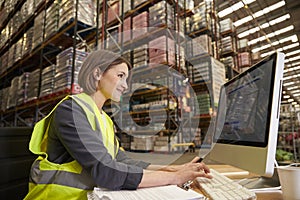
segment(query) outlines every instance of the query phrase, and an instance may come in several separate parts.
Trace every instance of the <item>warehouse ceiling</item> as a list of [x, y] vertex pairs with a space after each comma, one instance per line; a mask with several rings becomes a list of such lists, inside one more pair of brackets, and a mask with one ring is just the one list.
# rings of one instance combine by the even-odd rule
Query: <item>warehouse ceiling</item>
[[237, 37], [240, 39], [248, 39], [248, 44], [253, 54], [259, 55], [260, 59], [262, 59], [275, 51], [280, 51], [284, 52], [286, 56], [285, 63], [285, 67], [283, 87], [284, 87], [282, 103], [291, 103], [295, 105], [295, 107], [299, 107], [300, 103], [300, 47], [299, 43], [300, 37], [300, 0], [216, 0], [216, 7], [218, 16], [222, 19], [231, 18], [236, 28]]

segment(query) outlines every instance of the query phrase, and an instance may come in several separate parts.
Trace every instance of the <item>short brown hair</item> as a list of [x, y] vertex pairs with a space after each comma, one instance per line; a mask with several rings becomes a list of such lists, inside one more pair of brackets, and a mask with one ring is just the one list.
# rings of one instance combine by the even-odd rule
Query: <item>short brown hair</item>
[[110, 67], [118, 64], [125, 63], [128, 67], [129, 71], [131, 68], [131, 66], [129, 62], [124, 58], [118, 54], [107, 50], [100, 49], [95, 51], [91, 52], [84, 61], [79, 72], [78, 78], [78, 82], [81, 87], [82, 87], [84, 92], [88, 94], [92, 94], [96, 91], [97, 87], [95, 77], [94, 79], [93, 73], [96, 68], [99, 68], [101, 71], [103, 73], [109, 69]]

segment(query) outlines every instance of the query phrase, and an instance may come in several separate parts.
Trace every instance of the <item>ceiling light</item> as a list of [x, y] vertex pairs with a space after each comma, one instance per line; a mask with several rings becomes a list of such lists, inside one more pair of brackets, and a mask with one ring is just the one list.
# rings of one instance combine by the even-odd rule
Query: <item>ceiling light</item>
[[291, 15], [288, 14], [284, 15], [280, 17], [270, 21], [271, 22], [267, 22], [261, 25], [259, 26], [261, 27], [256, 27], [243, 32], [239, 34], [238, 35], [239, 38], [242, 38], [259, 31], [261, 29], [263, 29], [269, 27], [271, 24], [271, 26], [277, 24], [286, 20], [290, 18], [290, 16]]
[[289, 103], [294, 101], [294, 99], [288, 99], [288, 101]]
[[299, 88], [297, 87], [299, 86], [295, 86], [287, 88], [287, 90], [291, 90]]
[[272, 38], [273, 37], [289, 31], [294, 29], [294, 26], [292, 25], [289, 26], [284, 28], [268, 34], [266, 36], [262, 36], [252, 40], [248, 42], [248, 45], [252, 45], [257, 43], [258, 42], [265, 40], [268, 38]]
[[286, 86], [284, 87], [295, 84], [295, 82], [287, 82], [282, 84], [284, 85], [282, 86]]
[[296, 93], [298, 94], [293, 94], [294, 97], [300, 96], [300, 93]]
[[290, 104], [295, 105], [297, 104], [297, 102], [293, 102]]
[[254, 17], [250, 16], [248, 16], [243, 18], [233, 23], [235, 27], [237, 27], [253, 19], [253, 18], [257, 18], [272, 11], [281, 7], [285, 5], [285, 1], [281, 1], [277, 3], [265, 8], [264, 9], [257, 12], [253, 14], [253, 16]]
[[274, 53], [276, 51], [268, 51], [270, 52], [263, 53], [260, 55], [261, 57], [262, 58], [270, 55]]
[[290, 52], [286, 53], [285, 56], [287, 57], [292, 55], [299, 54], [300, 53], [300, 49]]
[[[278, 41], [272, 42], [274, 43], [269, 44], [256, 48], [252, 49], [252, 52], [255, 53], [260, 51], [271, 47], [271, 46], [275, 46], [279, 44], [280, 43], [282, 43], [290, 41], [295, 42], [293, 41], [298, 41], [298, 39], [296, 35], [293, 35], [282, 39]], [[296, 43], [289, 45], [282, 48], [278, 48], [277, 50], [279, 51], [286, 50], [290, 48], [292, 48], [300, 45], [298, 44], [300, 43]]]
[[293, 90], [289, 92], [293, 93], [291, 94], [298, 93], [300, 92], [299, 88], [298, 90]]
[[278, 51], [281, 51], [290, 49], [296, 47], [300, 46], [299, 45], [299, 42], [295, 43], [285, 46], [282, 48], [280, 48], [280, 50], [278, 48]]
[[285, 62], [289, 62], [293, 61], [298, 60], [300, 59], [300, 56], [294, 56], [296, 57], [292, 57], [285, 60]]
[[225, 17], [225, 16], [230, 14], [235, 11], [240, 9], [240, 8], [244, 7], [244, 4], [248, 5], [257, 0], [241, 0], [243, 1], [238, 1], [240, 2], [236, 3], [229, 7], [219, 12], [218, 11], [218, 16], [221, 18]]
[[292, 78], [296, 78], [300, 77], [300, 74], [296, 74], [298, 75], [292, 75], [284, 77], [283, 76], [283, 80], [287, 80]]
[[290, 95], [285, 95], [282, 97], [286, 99], [290, 98]]
[[293, 71], [298, 70], [300, 69], [300, 66], [295, 66], [297, 67], [288, 68], [284, 70], [284, 73]]

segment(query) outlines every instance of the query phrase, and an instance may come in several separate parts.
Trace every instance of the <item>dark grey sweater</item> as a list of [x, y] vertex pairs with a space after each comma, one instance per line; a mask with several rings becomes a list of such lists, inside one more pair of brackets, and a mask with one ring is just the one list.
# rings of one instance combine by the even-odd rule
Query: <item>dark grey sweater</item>
[[101, 133], [94, 131], [90, 125], [82, 108], [73, 100], [66, 100], [60, 104], [54, 112], [52, 120], [51, 119], [48, 135], [48, 146], [47, 150], [48, 156], [48, 160], [52, 162], [61, 164], [75, 160], [90, 174], [95, 183], [95, 186], [102, 187], [114, 190], [127, 189], [136, 189], [141, 180], [143, 173], [143, 168], [146, 168], [150, 164], [140, 161], [138, 161], [128, 158], [124, 152], [119, 150], [115, 159], [112, 158], [105, 147], [102, 140]]

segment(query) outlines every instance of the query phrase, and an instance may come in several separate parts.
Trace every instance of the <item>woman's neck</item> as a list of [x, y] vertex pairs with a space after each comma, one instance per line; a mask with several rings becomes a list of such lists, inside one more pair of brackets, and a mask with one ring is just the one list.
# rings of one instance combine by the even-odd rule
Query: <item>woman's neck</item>
[[104, 95], [100, 92], [96, 92], [90, 95], [95, 102], [99, 110], [102, 111], [102, 108], [106, 100], [107, 100]]

